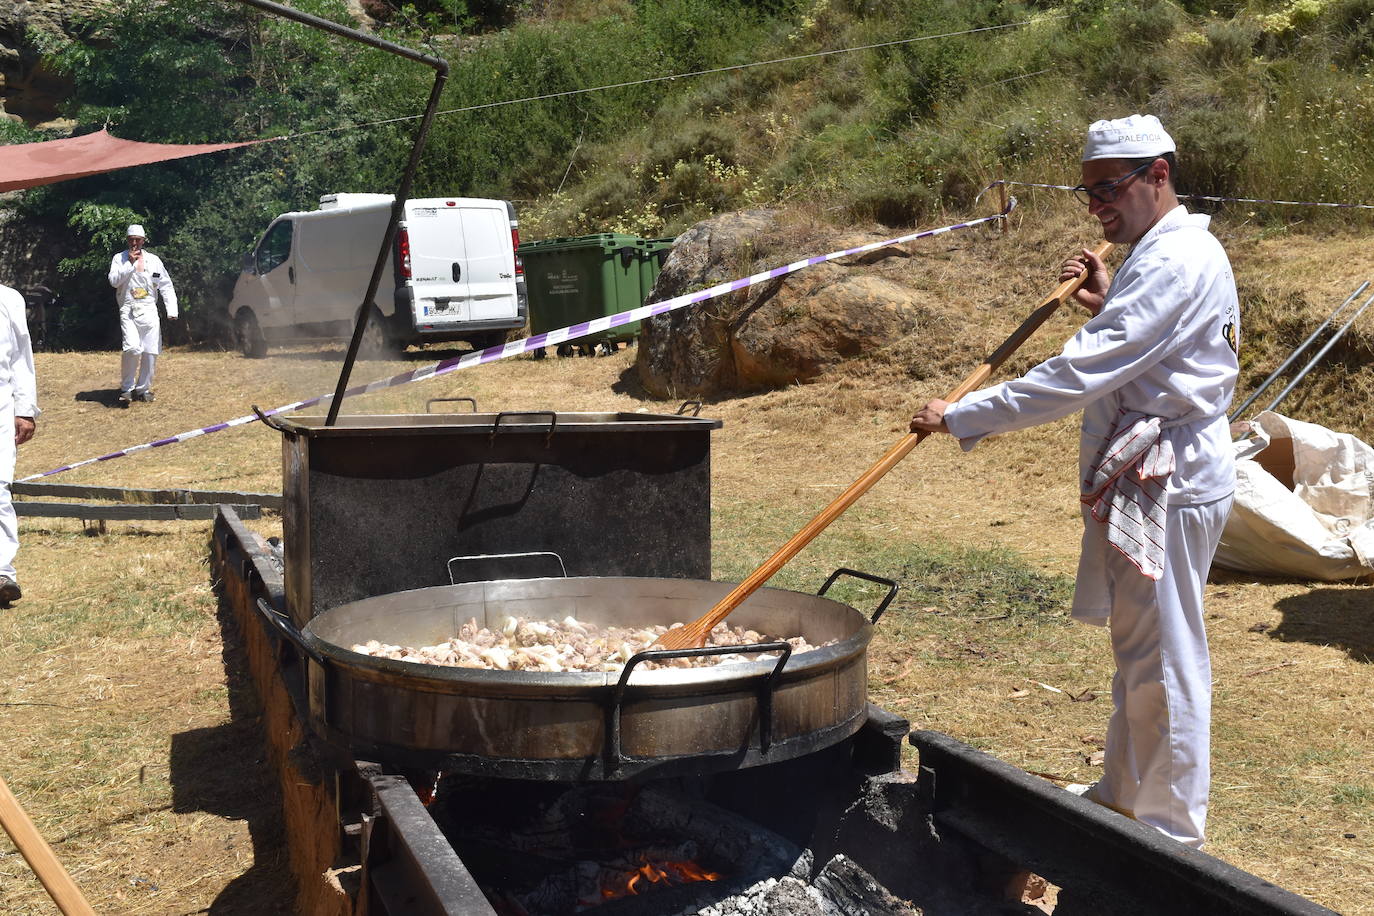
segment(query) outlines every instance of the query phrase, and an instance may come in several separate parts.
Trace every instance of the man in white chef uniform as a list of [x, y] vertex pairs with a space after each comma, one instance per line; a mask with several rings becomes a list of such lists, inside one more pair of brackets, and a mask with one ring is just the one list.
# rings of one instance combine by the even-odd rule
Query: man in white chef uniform
[[971, 393], [954, 404], [932, 399], [911, 421], [912, 431], [951, 432], [968, 451], [984, 437], [1049, 422], [1081, 410], [1080, 473], [1085, 528], [1072, 613], [1085, 622], [1108, 625], [1116, 669], [1102, 778], [1082, 793], [1194, 847], [1202, 846], [1209, 788], [1210, 662], [1204, 626], [1202, 589], [1231, 504], [1235, 474], [1226, 414], [1238, 374], [1239, 306], [1230, 262], [1203, 215], [1190, 214], [1179, 202], [1174, 188], [1175, 144], [1154, 115], [1093, 122], [1088, 131], [1077, 195], [1101, 223], [1106, 240], [1131, 247], [1112, 279], [1101, 259], [1086, 249], [1063, 264], [1060, 280], [1088, 274], [1076, 298], [1092, 315], [1059, 353], [1012, 381]]
[[22, 596], [14, 564], [19, 545], [17, 519], [10, 492], [10, 485], [13, 480], [17, 448], [32, 438], [38, 413], [34, 362], [27, 323], [24, 297], [14, 289], [0, 285], [0, 430], [13, 429], [13, 437], [0, 433], [0, 606], [6, 606]]
[[177, 297], [169, 274], [158, 256], [145, 249], [146, 236], [142, 225], [129, 225], [127, 232], [128, 249], [113, 256], [108, 277], [110, 285], [114, 287], [120, 316], [122, 339], [122, 374], [119, 401], [127, 407], [132, 400], [153, 401], [154, 397], [151, 387], [161, 343], [161, 334], [156, 302], [160, 292], [169, 320], [178, 318]]

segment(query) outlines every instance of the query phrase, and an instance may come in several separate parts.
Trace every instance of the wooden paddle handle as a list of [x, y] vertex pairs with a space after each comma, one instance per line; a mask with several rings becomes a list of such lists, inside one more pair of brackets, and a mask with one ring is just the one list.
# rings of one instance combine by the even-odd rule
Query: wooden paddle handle
[[95, 916], [95, 912], [57, 859], [48, 844], [37, 831], [33, 823], [2, 779], [0, 779], [0, 823], [30, 866], [50, 896], [65, 916]]
[[[908, 434], [747, 578], [728, 594], [700, 620], [701, 628], [707, 632], [746, 599], [880, 479], [929, 434], [921, 432]], [[945, 400], [956, 401], [983, 384], [1086, 280], [1089, 270], [1085, 269], [1080, 276], [1061, 283], [1003, 343], [972, 373], [946, 396]], [[1105, 257], [1114, 246], [1109, 242], [1102, 242], [1093, 252], [1100, 258]]]

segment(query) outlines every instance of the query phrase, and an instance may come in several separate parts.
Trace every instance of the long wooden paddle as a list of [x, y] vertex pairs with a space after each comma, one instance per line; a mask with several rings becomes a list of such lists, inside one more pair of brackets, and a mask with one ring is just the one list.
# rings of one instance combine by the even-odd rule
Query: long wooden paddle
[[[855, 502], [930, 433], [921, 432], [907, 434], [867, 471], [757, 569], [703, 616], [681, 627], [671, 629], [654, 643], [656, 648], [679, 649], [699, 647], [703, 645], [713, 627], [724, 619], [834, 520]], [[1061, 283], [1031, 314], [976, 370], [946, 396], [945, 400], [953, 402], [979, 387], [1081, 286], [1089, 273], [1086, 268], [1078, 277]], [[1102, 242], [1093, 252], [1101, 259], [1115, 246], [1109, 242]]]
[[52, 850], [2, 779], [0, 779], [0, 823], [30, 866], [50, 896], [65, 916], [95, 916], [95, 912], [55, 856]]

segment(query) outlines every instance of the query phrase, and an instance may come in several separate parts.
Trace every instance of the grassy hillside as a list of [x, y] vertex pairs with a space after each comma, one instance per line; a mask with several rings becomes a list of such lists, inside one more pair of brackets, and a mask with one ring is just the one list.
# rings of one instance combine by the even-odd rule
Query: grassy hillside
[[[1160, 115], [1181, 144], [1182, 190], [1203, 195], [1361, 203], [1374, 165], [1366, 154], [1374, 131], [1373, 0], [1198, 2], [1083, 0], [1059, 4], [989, 0], [784, 0], [749, 4], [734, 0], [568, 0], [512, 4], [430, 0], [429, 6], [368, 5], [387, 38], [446, 57], [453, 67], [419, 176], [417, 193], [507, 197], [519, 202], [527, 239], [609, 230], [668, 236], [715, 212], [757, 205], [792, 207], [841, 223], [874, 221], [901, 228], [971, 208], [977, 192], [997, 176], [1028, 182], [1072, 183], [1084, 125], [1094, 118], [1147, 109]], [[80, 311], [103, 299], [99, 267], [129, 219], [137, 216], [174, 257], [198, 328], [205, 329], [243, 252], [278, 211], [313, 207], [322, 192], [394, 190], [416, 121], [432, 77], [424, 67], [211, 0], [173, 0], [92, 21], [83, 40], [41, 42], [52, 66], [71, 74], [77, 89], [67, 111], [86, 131], [107, 123], [118, 136], [179, 142], [276, 136], [290, 139], [236, 152], [96, 177], [27, 192], [20, 205], [30, 218], [69, 226], [64, 283], [73, 302], [71, 337], [86, 332]], [[1272, 227], [1366, 225], [1369, 211], [1243, 204], [1219, 206], [1223, 219]], [[306, 0], [299, 6], [345, 22], [348, 14], [337, 0]], [[5, 125], [9, 141], [33, 138], [21, 126]]]

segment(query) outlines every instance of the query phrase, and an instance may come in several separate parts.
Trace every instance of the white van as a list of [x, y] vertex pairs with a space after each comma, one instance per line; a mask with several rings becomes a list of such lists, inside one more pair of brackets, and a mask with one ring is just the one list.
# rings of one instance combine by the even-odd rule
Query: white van
[[[513, 205], [507, 201], [464, 198], [433, 198], [406, 201], [395, 242], [387, 258], [361, 351], [368, 355], [420, 342], [466, 340], [479, 349], [505, 341], [509, 332], [524, 327], [527, 315], [527, 297], [522, 265], [517, 257], [518, 229]], [[340, 194], [323, 195], [317, 211], [285, 213], [275, 219], [245, 260], [228, 308], [239, 349], [248, 357], [265, 356], [268, 342], [301, 337], [349, 338], [382, 243], [394, 198], [391, 194]]]

